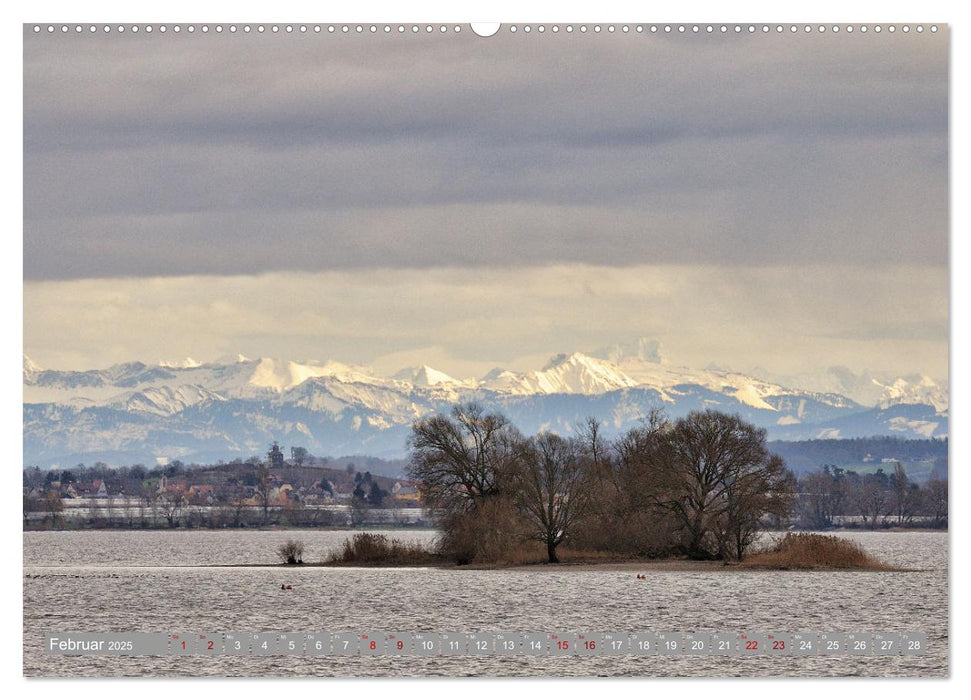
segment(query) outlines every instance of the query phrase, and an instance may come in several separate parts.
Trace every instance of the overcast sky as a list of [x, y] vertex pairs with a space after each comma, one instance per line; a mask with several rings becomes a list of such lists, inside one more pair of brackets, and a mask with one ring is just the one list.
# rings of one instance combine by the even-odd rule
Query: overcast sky
[[182, 34], [26, 36], [24, 57], [25, 351], [44, 367], [91, 368], [131, 359], [213, 358], [230, 353], [369, 363], [387, 369], [423, 361], [465, 377], [502, 364], [525, 367], [555, 352], [591, 349], [644, 336], [658, 339], [671, 362], [796, 373], [830, 365], [947, 377], [947, 31], [931, 34], [694, 35], [539, 34], [379, 36]]

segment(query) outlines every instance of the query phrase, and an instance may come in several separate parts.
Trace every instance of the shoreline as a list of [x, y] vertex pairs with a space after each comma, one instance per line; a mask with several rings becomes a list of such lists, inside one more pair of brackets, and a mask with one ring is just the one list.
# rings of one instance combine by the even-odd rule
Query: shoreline
[[598, 562], [588, 561], [564, 562], [553, 564], [542, 562], [514, 564], [481, 564], [461, 565], [439, 562], [421, 563], [417, 562], [401, 563], [341, 563], [319, 562], [291, 565], [278, 563], [268, 564], [229, 564], [195, 565], [184, 568], [271, 568], [283, 570], [328, 569], [390, 569], [395, 568], [410, 569], [414, 568], [459, 571], [568, 571], [591, 572], [600, 571], [624, 573], [692, 573], [774, 571], [803, 572], [875, 572], [898, 573], [929, 571], [925, 569], [898, 567], [890, 565], [875, 567], [776, 566], [754, 562], [729, 563], [717, 560], [660, 559], [656, 560], [631, 560]]
[[[427, 526], [410, 526], [376, 525], [357, 527], [297, 527], [283, 526], [224, 528], [208, 528], [204, 527], [192, 528], [181, 527], [171, 528], [75, 527], [64, 528], [36, 527], [22, 528], [22, 533], [35, 532], [191, 532], [352, 532], [393, 532], [400, 533], [438, 531], [438, 528]], [[770, 530], [766, 529], [761, 532], [780, 534], [789, 532], [800, 533], [825, 533], [904, 533], [915, 532], [920, 533], [949, 532], [949, 528], [889, 526], [891, 527], [864, 528], [850, 527], [819, 529]]]

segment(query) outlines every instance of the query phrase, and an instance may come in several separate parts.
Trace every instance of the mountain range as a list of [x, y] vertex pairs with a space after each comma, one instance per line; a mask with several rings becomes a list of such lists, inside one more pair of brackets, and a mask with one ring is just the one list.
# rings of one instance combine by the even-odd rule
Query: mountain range
[[551, 430], [566, 434], [587, 415], [599, 418], [610, 435], [635, 425], [653, 408], [662, 408], [671, 417], [710, 407], [737, 414], [766, 429], [771, 440], [792, 440], [890, 435], [905, 438], [944, 437], [948, 431], [948, 387], [922, 375], [881, 382], [873, 378], [864, 388], [868, 404], [842, 393], [799, 389], [724, 369], [690, 369], [662, 361], [655, 346], [642, 344], [633, 348], [611, 347], [597, 352], [556, 355], [541, 369], [522, 372], [497, 367], [480, 378], [459, 379], [427, 366], [410, 367], [385, 377], [367, 368], [335, 362], [301, 362], [240, 356], [224, 362], [124, 363], [100, 370], [66, 371], [42, 369], [25, 356], [23, 374], [24, 464], [46, 466], [102, 461], [111, 464], [152, 464], [174, 459], [201, 462], [263, 454], [274, 439], [285, 446], [299, 445], [318, 455], [366, 454], [396, 458], [406, 453], [410, 425], [416, 418], [449, 410], [457, 402], [476, 401], [506, 414], [524, 433]]

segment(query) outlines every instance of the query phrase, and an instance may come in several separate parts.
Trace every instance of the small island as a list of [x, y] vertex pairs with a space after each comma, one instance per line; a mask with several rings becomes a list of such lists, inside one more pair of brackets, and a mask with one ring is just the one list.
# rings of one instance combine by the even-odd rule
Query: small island
[[688, 558], [626, 559], [603, 552], [580, 552], [566, 551], [562, 560], [555, 563], [545, 562], [536, 549], [531, 557], [528, 549], [518, 551], [514, 558], [488, 562], [482, 561], [461, 565], [450, 561], [434, 548], [407, 542], [378, 533], [363, 532], [346, 539], [341, 549], [319, 562], [307, 563], [302, 560], [304, 544], [291, 539], [277, 549], [283, 567], [429, 567], [460, 570], [543, 570], [664, 572], [668, 571], [693, 572], [748, 570], [816, 571], [909, 571], [876, 559], [856, 543], [838, 536], [813, 533], [788, 533], [765, 547], [758, 548], [741, 561], [693, 560]]

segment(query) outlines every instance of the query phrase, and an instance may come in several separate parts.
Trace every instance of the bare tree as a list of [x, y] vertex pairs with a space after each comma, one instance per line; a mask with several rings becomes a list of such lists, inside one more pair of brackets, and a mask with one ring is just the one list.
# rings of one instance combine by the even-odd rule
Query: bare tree
[[828, 465], [821, 470], [814, 472], [804, 477], [800, 482], [800, 499], [799, 504], [800, 518], [804, 525], [816, 528], [833, 527], [836, 517], [843, 514], [846, 486], [842, 469]]
[[268, 513], [271, 501], [272, 486], [269, 468], [264, 464], [260, 464], [256, 473], [256, 481], [255, 494], [262, 511], [262, 525], [265, 526], [268, 521]]
[[877, 520], [887, 514], [889, 501], [887, 491], [879, 481], [871, 475], [866, 475], [862, 480], [861, 484], [856, 493], [856, 510], [862, 517], [865, 525], [872, 529], [876, 527]]
[[44, 510], [49, 516], [52, 527], [56, 525], [58, 516], [63, 510], [64, 506], [59, 493], [54, 490], [48, 490], [43, 496], [41, 504]]
[[760, 530], [763, 518], [770, 516], [783, 520], [792, 512], [795, 496], [795, 478], [778, 455], [768, 454], [766, 459], [726, 477], [724, 487], [721, 514], [715, 524], [720, 542], [719, 553], [722, 558], [733, 558], [740, 561]]
[[412, 450], [410, 463], [407, 469], [409, 479], [418, 483], [427, 500], [435, 505], [448, 507], [458, 503], [463, 503], [474, 509], [483, 499], [501, 492], [514, 456], [518, 434], [505, 417], [497, 413], [486, 413], [481, 406], [471, 403], [455, 407], [451, 417], [439, 415], [417, 421], [413, 426], [409, 444]]
[[[713, 558], [725, 555], [725, 532], [735, 532], [736, 555], [750, 539], [751, 532], [763, 515], [791, 503], [792, 483], [781, 459], [769, 452], [765, 446], [766, 432], [742, 420], [739, 416], [707, 410], [702, 412], [695, 411], [676, 421], [667, 433], [667, 445], [657, 453], [656, 466], [663, 470], [657, 481], [659, 488], [658, 500], [674, 514], [686, 535], [685, 550], [692, 558]], [[783, 499], [782, 491], [789, 491]]]
[[[570, 533], [577, 520], [582, 517], [591, 500], [592, 475], [586, 468], [577, 443], [547, 432], [523, 442], [519, 451], [514, 480], [517, 505], [531, 524], [534, 538], [545, 544], [549, 563], [558, 563], [556, 549]], [[596, 443], [595, 431], [592, 442]]]
[[185, 505], [185, 500], [181, 493], [164, 491], [156, 495], [155, 504], [157, 509], [165, 519], [170, 528], [175, 528], [178, 523], [179, 518]]
[[512, 476], [516, 450], [522, 438], [505, 417], [497, 413], [487, 413], [475, 403], [454, 407], [451, 416], [439, 415], [417, 421], [413, 426], [409, 442], [412, 452], [407, 471], [409, 479], [417, 483], [426, 503], [437, 509], [443, 533], [439, 541], [440, 552], [461, 564], [479, 558], [496, 559], [520, 536], [509, 482]]
[[931, 479], [926, 483], [924, 491], [924, 506], [929, 515], [933, 518], [933, 522], [936, 527], [946, 527], [948, 523], [948, 483], [946, 479]]
[[897, 461], [894, 471], [889, 480], [890, 490], [890, 514], [894, 516], [897, 525], [906, 525], [912, 521], [919, 504], [919, 494], [917, 485], [910, 481], [902, 464]]

